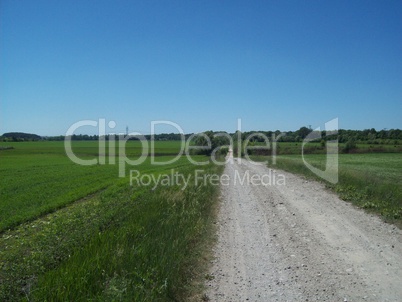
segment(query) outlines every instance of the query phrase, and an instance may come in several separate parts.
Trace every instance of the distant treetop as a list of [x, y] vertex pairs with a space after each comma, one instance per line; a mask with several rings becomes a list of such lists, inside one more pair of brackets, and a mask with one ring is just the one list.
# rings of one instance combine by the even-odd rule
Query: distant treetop
[[33, 141], [42, 140], [42, 137], [38, 135], [34, 134], [25, 133], [21, 132], [8, 132], [10, 133], [5, 133], [2, 135], [3, 141]]

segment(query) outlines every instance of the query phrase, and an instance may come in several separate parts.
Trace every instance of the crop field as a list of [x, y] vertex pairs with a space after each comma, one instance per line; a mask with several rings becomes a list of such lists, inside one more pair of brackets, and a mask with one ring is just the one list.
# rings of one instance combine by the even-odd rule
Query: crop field
[[[335, 185], [327, 184], [339, 194], [342, 199], [350, 201], [354, 204], [365, 209], [378, 213], [388, 221], [394, 222], [399, 225], [402, 225], [402, 153], [368, 153], [364, 154], [339, 154], [339, 182]], [[309, 177], [317, 177], [304, 165], [300, 155], [281, 155], [277, 157], [275, 168], [283, 169], [288, 171], [305, 175]], [[326, 156], [319, 154], [307, 154], [305, 157], [306, 161], [319, 169], [325, 170]]]
[[[356, 144], [356, 148], [349, 153], [402, 153], [402, 145], [400, 141], [398, 141], [398, 144]], [[303, 143], [301, 142], [278, 142], [276, 145], [276, 154], [281, 155], [294, 155], [301, 154]], [[326, 147], [318, 142], [309, 142], [303, 147], [304, 154], [326, 154]], [[345, 147], [346, 143], [339, 143], [339, 151], [342, 153]], [[256, 143], [256, 145], [264, 146], [264, 143]], [[269, 154], [272, 152], [272, 147], [268, 150]]]
[[[84, 160], [106, 156], [105, 164], [82, 166], [72, 162], [65, 154], [63, 142], [0, 143], [0, 147], [5, 146], [14, 148], [0, 150], [0, 301], [32, 300], [37, 301], [124, 300], [151, 301], [180, 299], [191, 287], [190, 280], [196, 279], [197, 267], [194, 263], [198, 261], [196, 255], [209, 228], [217, 187], [207, 183], [200, 185], [191, 180], [185, 188], [179, 184], [155, 187], [130, 185], [129, 170], [134, 168], [138, 173], [156, 176], [169, 174], [172, 170], [183, 175], [193, 175], [196, 169], [203, 169], [203, 174], [221, 173], [222, 167], [213, 165], [199, 166], [192, 165], [184, 156], [167, 165], [152, 165], [149, 158], [136, 167], [126, 166], [126, 177], [119, 177], [119, 165], [108, 163], [114, 161], [107, 145], [104, 153], [100, 152], [97, 142], [73, 141], [73, 150], [76, 156]], [[156, 162], [171, 161], [180, 152], [180, 142], [163, 141], [155, 143]], [[128, 141], [124, 151], [130, 159], [138, 158], [143, 150], [139, 141]], [[193, 156], [194, 160], [207, 160], [202, 156]]]
[[[0, 151], [0, 231], [39, 216], [84, 197], [104, 189], [118, 180], [118, 164], [113, 164], [95, 165], [83, 167], [72, 162], [65, 154], [62, 142], [30, 142], [26, 143], [6, 144], [15, 148]], [[73, 152], [82, 159], [98, 158], [99, 152], [97, 142], [73, 142]], [[155, 152], [166, 156], [179, 154], [180, 142], [158, 142]], [[140, 143], [134, 141], [128, 143], [126, 148], [127, 157], [134, 159], [138, 158], [142, 151]], [[139, 168], [145, 172], [153, 169], [149, 163], [149, 159]], [[170, 159], [169, 157], [158, 157], [158, 162]], [[157, 169], [169, 169], [173, 167], [163, 166]], [[106, 157], [109, 157], [108, 148], [106, 148]]]

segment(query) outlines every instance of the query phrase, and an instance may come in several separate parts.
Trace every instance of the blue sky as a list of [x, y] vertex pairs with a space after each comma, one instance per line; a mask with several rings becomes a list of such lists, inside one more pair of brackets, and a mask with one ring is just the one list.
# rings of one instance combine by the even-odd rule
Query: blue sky
[[[63, 135], [74, 122], [104, 118], [117, 124], [114, 131], [125, 132], [126, 126], [131, 130], [149, 134], [151, 120], [169, 120], [179, 124], [186, 133], [213, 130], [236, 131], [238, 117], [242, 119], [242, 130], [296, 130], [303, 126], [317, 127], [334, 118], [339, 118], [339, 126], [344, 129], [387, 128], [402, 128], [402, 1], [57, 1], [1, 0], [0, 5], [0, 133], [18, 131], [47, 135]], [[175, 132], [174, 127], [156, 129], [162, 132]], [[96, 133], [96, 129], [84, 129], [80, 132]]]

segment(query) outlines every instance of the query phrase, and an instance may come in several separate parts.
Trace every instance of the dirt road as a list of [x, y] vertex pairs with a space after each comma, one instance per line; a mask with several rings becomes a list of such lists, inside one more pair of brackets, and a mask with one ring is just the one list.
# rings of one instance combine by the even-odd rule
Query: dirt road
[[274, 171], [263, 165], [254, 165], [247, 161], [234, 159], [227, 165], [224, 173], [230, 176], [230, 184], [222, 186], [221, 208], [218, 219], [218, 241], [214, 251], [215, 256], [210, 273], [212, 277], [207, 283], [207, 295], [211, 301], [402, 301], [402, 232], [396, 227], [383, 223], [377, 218], [353, 207], [330, 192], [321, 184], [281, 171]]

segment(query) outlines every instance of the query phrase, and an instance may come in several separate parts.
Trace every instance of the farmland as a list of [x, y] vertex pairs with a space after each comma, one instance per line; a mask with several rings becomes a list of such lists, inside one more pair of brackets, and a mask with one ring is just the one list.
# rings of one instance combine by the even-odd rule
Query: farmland
[[[276, 144], [276, 151], [275, 149], [277, 155], [294, 155], [301, 154], [302, 146], [304, 154], [326, 154], [326, 146], [320, 143], [316, 142], [310, 142], [303, 146], [303, 142], [280, 142]], [[402, 153], [402, 146], [401, 141], [397, 141], [399, 144], [360, 144], [356, 144], [356, 148], [347, 152], [345, 152], [346, 143], [339, 143], [339, 153]], [[271, 148], [264, 150], [270, 155], [273, 149], [271, 145]], [[264, 143], [255, 143], [255, 145], [264, 146]], [[250, 152], [253, 153], [253, 151]]]
[[[118, 164], [80, 166], [70, 161], [66, 156], [62, 142], [29, 142], [23, 143], [6, 143], [11, 148], [0, 151], [0, 267], [0, 300], [13, 301], [22, 299], [39, 301], [46, 300], [154, 300], [177, 299], [184, 294], [197, 273], [197, 267], [187, 265], [196, 262], [202, 239], [209, 229], [213, 206], [218, 187], [208, 184], [201, 186], [191, 181], [184, 191], [179, 185], [159, 187], [153, 190], [148, 187], [130, 186], [128, 177], [118, 178]], [[152, 175], [167, 173], [173, 169], [184, 175], [192, 175], [197, 167], [183, 157], [173, 163], [156, 166], [151, 164], [149, 159], [134, 168], [141, 173]], [[109, 153], [100, 154], [97, 142], [73, 142], [73, 152], [81, 159], [91, 159], [106, 155], [110, 161]], [[179, 142], [158, 142], [154, 151], [158, 162], [171, 160], [180, 150]], [[127, 157], [134, 159], [142, 153], [140, 142], [128, 141], [126, 148]], [[205, 173], [220, 173], [223, 168], [210, 164], [202, 167]], [[201, 156], [193, 156], [194, 160], [206, 160]]]
[[[83, 166], [72, 162], [66, 155], [63, 142], [40, 141], [36, 142], [0, 142], [0, 301], [28, 300], [41, 301], [118, 300], [153, 301], [182, 300], [196, 292], [198, 280], [202, 280], [205, 267], [200, 261], [203, 249], [209, 240], [217, 197], [218, 187], [208, 183], [201, 185], [191, 181], [185, 189], [177, 183], [169, 186], [148, 186], [130, 185], [130, 169], [134, 169], [140, 174], [155, 177], [167, 175], [174, 171], [183, 175], [193, 175], [200, 166], [194, 166], [184, 155], [173, 162], [163, 165], [152, 165], [150, 157], [135, 167], [129, 165], [125, 166], [125, 177], [119, 177], [118, 147], [100, 149], [97, 141], [72, 141], [72, 150], [77, 157], [84, 160], [100, 160], [95, 165]], [[339, 154], [339, 183], [327, 185], [344, 199], [371, 212], [379, 214], [386, 220], [401, 225], [402, 217], [402, 165], [402, 154], [397, 152], [400, 145], [380, 146], [387, 153], [372, 153], [368, 145], [359, 145], [359, 150], [368, 149], [366, 154]], [[269, 161], [269, 166], [275, 169], [283, 169], [312, 178], [317, 178], [304, 165], [300, 155], [301, 143], [278, 143], [278, 156], [274, 167], [270, 157], [257, 157]], [[172, 160], [180, 151], [180, 141], [160, 141], [146, 154], [155, 156], [155, 161], [165, 163]], [[309, 143], [305, 158], [312, 166], [325, 170], [325, 149], [320, 143]], [[124, 150], [130, 160], [139, 159], [143, 150], [139, 141], [128, 141]], [[210, 164], [201, 167], [205, 175], [222, 173], [223, 167]], [[192, 156], [193, 160], [206, 161], [206, 156]]]

